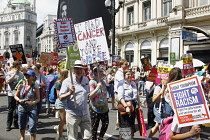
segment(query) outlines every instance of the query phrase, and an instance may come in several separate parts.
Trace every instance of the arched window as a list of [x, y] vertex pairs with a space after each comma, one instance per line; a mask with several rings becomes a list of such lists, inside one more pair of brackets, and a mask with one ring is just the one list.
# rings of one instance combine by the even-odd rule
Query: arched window
[[125, 58], [129, 63], [130, 66], [133, 66], [134, 58], [134, 45], [132, 43], [128, 43], [125, 48]]
[[168, 38], [166, 38], [161, 41], [159, 47], [160, 45], [159, 50], [159, 55], [160, 53], [159, 57], [168, 57], [168, 51], [169, 45]]
[[140, 51], [141, 49], [140, 54], [141, 54], [140, 59], [144, 58], [148, 58], [149, 62], [151, 59], [151, 51], [152, 47], [150, 42], [147, 40], [145, 41], [141, 44]]

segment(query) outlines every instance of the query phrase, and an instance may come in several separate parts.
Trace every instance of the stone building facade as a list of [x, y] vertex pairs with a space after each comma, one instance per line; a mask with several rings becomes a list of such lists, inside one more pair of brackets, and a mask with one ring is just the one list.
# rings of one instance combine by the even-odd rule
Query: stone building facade
[[[123, 7], [119, 11], [116, 16], [116, 21], [115, 25], [116, 27], [115, 50], [116, 54], [120, 55], [124, 58], [128, 60], [131, 66], [141, 66], [141, 58], [148, 58], [152, 65], [156, 64], [158, 60], [170, 61], [170, 52], [175, 52], [176, 58], [178, 61], [182, 55], [187, 52], [193, 53], [193, 57], [206, 62], [210, 62], [210, 44], [208, 34], [209, 29], [210, 31], [210, 0], [125, 0]], [[182, 31], [185, 30], [184, 26], [193, 26], [193, 30], [188, 30], [193, 33], [197, 34], [198, 42], [186, 41], [182, 40]], [[201, 31], [205, 33], [197, 33]], [[116, 6], [118, 1], [116, 0]]]

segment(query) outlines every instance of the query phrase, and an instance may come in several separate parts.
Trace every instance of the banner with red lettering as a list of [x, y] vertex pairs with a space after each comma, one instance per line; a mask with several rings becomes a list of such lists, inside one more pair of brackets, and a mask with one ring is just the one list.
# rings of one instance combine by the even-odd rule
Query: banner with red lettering
[[57, 44], [57, 45], [59, 48], [64, 47], [68, 47], [66, 46], [73, 45], [76, 41], [76, 39], [74, 29], [73, 22], [71, 18], [67, 18], [69, 19], [58, 19], [54, 20], [54, 26], [56, 34]]
[[103, 24], [102, 18], [100, 17], [101, 18], [97, 18], [80, 23], [74, 25], [75, 29], [76, 36], [79, 48], [80, 54], [81, 59], [84, 64], [92, 64], [97, 62], [101, 62], [107, 60], [111, 59], [110, 58], [107, 42], [106, 38], [105, 31]]
[[52, 60], [51, 65], [57, 65], [58, 59], [58, 53], [52, 52], [51, 51], [52, 56]]
[[193, 57], [191, 53], [186, 53], [188, 54], [184, 54], [182, 57], [183, 67], [183, 74], [186, 75], [193, 75], [194, 73], [193, 61]]
[[177, 117], [178, 127], [183, 127], [201, 124], [210, 123], [210, 116], [209, 109], [204, 92], [200, 81], [198, 77], [197, 76], [193, 76], [185, 79], [181, 79], [181, 80], [169, 83], [168, 86], [169, 91], [172, 105], [174, 109], [175, 117], [176, 119]]

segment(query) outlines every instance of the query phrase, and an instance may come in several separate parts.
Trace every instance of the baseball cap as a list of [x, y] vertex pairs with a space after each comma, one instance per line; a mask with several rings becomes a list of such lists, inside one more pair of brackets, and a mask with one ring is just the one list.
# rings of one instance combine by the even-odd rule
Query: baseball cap
[[36, 76], [35, 72], [33, 70], [29, 70], [25, 73], [23, 74], [26, 75]]

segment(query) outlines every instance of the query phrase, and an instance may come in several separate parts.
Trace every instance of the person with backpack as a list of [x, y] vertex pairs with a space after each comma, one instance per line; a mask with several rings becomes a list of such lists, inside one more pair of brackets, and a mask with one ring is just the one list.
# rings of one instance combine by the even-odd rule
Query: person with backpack
[[172, 108], [170, 104], [171, 104], [169, 92], [167, 88], [167, 83], [173, 82], [181, 79], [182, 77], [182, 72], [180, 68], [174, 67], [176, 68], [171, 69], [171, 72], [170, 70], [168, 80], [166, 80], [162, 79], [162, 84], [155, 87], [152, 101], [155, 102], [153, 110], [155, 115], [156, 124], [155, 125], [151, 130], [148, 137], [150, 138], [157, 132], [163, 118], [166, 118], [173, 115], [174, 114]]
[[[26, 125], [29, 124], [30, 139], [30, 140], [34, 140], [36, 139], [36, 135], [37, 129], [36, 130], [37, 112], [37, 108], [36, 104], [39, 102], [40, 98], [39, 92], [38, 85], [34, 84], [33, 81], [35, 77], [36, 74], [35, 73], [33, 70], [29, 70], [24, 74], [27, 80], [22, 83], [24, 84], [20, 84], [14, 96], [15, 100], [19, 103], [18, 106], [18, 120], [21, 137], [20, 140], [24, 140], [25, 138], [25, 133]], [[29, 120], [29, 123], [28, 122]]]
[[[54, 75], [54, 69], [51, 67], [49, 67], [48, 71], [48, 75], [46, 77], [46, 82], [47, 84], [45, 89], [46, 93], [46, 113], [49, 114], [50, 114], [50, 107], [50, 103], [54, 104], [57, 97], [56, 95], [56, 91], [54, 87], [54, 85], [56, 81], [58, 78], [58, 76], [56, 75]], [[54, 108], [53, 106], [52, 110], [51, 112], [54, 113], [55, 113], [55, 109], [53, 109]]]

